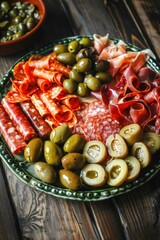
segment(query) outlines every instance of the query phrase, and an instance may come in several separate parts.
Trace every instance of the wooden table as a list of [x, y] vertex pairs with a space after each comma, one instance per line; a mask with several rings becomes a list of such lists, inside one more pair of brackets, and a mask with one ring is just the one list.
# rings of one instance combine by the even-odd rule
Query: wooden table
[[[0, 240], [16, 240], [20, 239], [27, 240], [60, 240], [64, 239], [69, 240], [79, 240], [83, 239], [88, 240], [152, 240], [156, 240], [160, 239], [160, 172], [147, 183], [135, 190], [115, 198], [97, 202], [82, 202], [62, 199], [51, 196], [34, 189], [23, 183], [8, 169], [3, 162], [0, 162]], [[2, 77], [6, 72], [15, 62], [19, 58], [29, 51], [60, 38], [83, 34], [90, 34], [97, 33], [101, 35], [109, 33], [111, 37], [116, 37], [144, 48], [150, 48], [158, 59], [160, 56], [160, 2], [156, 0], [149, 1], [141, 0], [121, 1], [112, 0], [108, 1], [98, 0], [45, 0], [47, 13], [45, 22], [37, 38], [29, 48], [18, 54], [12, 56], [0, 57], [0, 77]]]

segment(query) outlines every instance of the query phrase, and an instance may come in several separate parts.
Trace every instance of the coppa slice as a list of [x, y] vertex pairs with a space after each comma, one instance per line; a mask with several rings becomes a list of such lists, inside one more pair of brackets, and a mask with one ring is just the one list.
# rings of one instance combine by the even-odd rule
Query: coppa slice
[[16, 154], [20, 154], [21, 152], [26, 146], [27, 145], [22, 136], [16, 129], [5, 110], [0, 103], [0, 131], [8, 145], [11, 150], [12, 153]]

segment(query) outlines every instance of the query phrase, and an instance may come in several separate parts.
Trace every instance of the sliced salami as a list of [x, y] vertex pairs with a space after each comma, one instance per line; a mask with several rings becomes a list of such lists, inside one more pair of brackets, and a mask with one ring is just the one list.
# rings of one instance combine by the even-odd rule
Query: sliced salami
[[2, 105], [0, 103], [0, 131], [9, 147], [12, 153], [17, 155], [21, 153], [27, 145], [22, 136], [17, 130], [14, 125], [12, 121], [10, 119], [8, 115]]
[[19, 105], [15, 103], [11, 103], [5, 98], [3, 98], [1, 102], [3, 107], [4, 107], [9, 116], [16, 128], [22, 135], [23, 136], [25, 141], [28, 141], [33, 138], [37, 136], [37, 134], [29, 121], [21, 109]]
[[44, 138], [45, 138], [50, 135], [51, 130], [50, 126], [47, 123], [41, 116], [37, 110], [34, 106], [31, 101], [27, 101], [20, 103], [20, 106], [25, 114], [28, 118], [37, 132], [39, 136], [39, 137]]
[[38, 94], [34, 93], [33, 95], [32, 93], [31, 100], [32, 102], [35, 107], [38, 111], [41, 116], [44, 117], [50, 114], [49, 110], [47, 108], [43, 102], [40, 98]]

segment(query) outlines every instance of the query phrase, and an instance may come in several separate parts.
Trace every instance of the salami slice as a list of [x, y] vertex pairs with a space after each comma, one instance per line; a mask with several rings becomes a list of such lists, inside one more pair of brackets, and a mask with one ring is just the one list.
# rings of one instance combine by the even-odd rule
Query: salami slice
[[8, 115], [2, 105], [0, 103], [0, 131], [9, 147], [12, 153], [17, 155], [21, 153], [27, 145], [22, 136], [17, 130], [14, 125], [12, 121], [10, 119]]
[[39, 136], [39, 137], [44, 138], [45, 138], [50, 135], [51, 130], [50, 126], [47, 123], [40, 115], [36, 108], [34, 106], [31, 101], [27, 101], [20, 103], [20, 106], [25, 114], [28, 118], [37, 132]]
[[37, 136], [37, 134], [25, 115], [18, 104], [14, 103], [10, 103], [6, 98], [3, 98], [1, 102], [2, 106], [4, 107], [10, 118], [13, 122], [13, 123], [16, 127], [17, 130], [21, 133], [24, 138], [25, 141], [28, 141], [33, 138]]

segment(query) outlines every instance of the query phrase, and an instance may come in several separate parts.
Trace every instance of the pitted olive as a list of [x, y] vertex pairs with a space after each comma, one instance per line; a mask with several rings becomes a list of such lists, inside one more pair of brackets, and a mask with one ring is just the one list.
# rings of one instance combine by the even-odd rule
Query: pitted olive
[[82, 149], [86, 141], [85, 141], [83, 137], [78, 134], [73, 134], [72, 136], [68, 138], [63, 147], [63, 149], [64, 151], [69, 153], [74, 152], [80, 152]]
[[82, 181], [80, 177], [76, 174], [73, 172], [69, 170], [63, 169], [62, 168], [59, 172], [59, 178], [62, 185], [67, 188], [73, 190], [79, 190], [82, 186]]
[[50, 141], [45, 141], [44, 148], [44, 156], [47, 163], [52, 165], [57, 166], [61, 164], [62, 152], [62, 151], [59, 146], [55, 143]]
[[72, 53], [77, 53], [80, 49], [80, 45], [78, 41], [74, 40], [75, 41], [71, 41], [68, 45], [68, 51]]
[[55, 182], [57, 177], [56, 171], [55, 170], [52, 166], [47, 163], [43, 162], [39, 162], [35, 163], [34, 167], [34, 171], [37, 177], [44, 182], [48, 183], [52, 183], [51, 184]]
[[40, 160], [41, 154], [42, 156], [43, 147], [43, 143], [41, 139], [39, 138], [35, 138], [31, 140], [30, 140], [25, 149], [24, 150], [24, 157], [26, 161], [31, 163]]
[[57, 143], [58, 144], [62, 144], [70, 137], [72, 133], [71, 130], [68, 125], [64, 123], [64, 124], [61, 125], [52, 130], [50, 134], [50, 138], [51, 142]]

